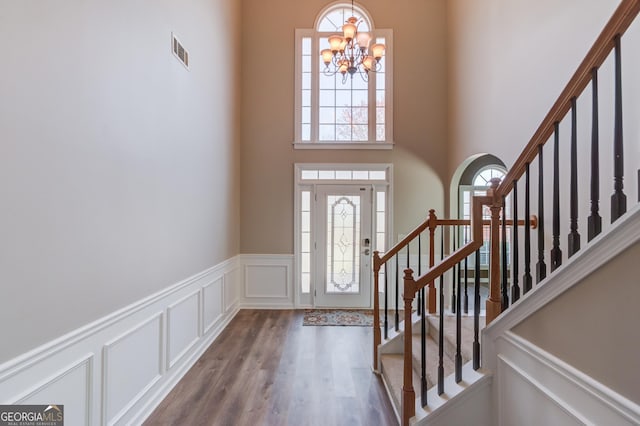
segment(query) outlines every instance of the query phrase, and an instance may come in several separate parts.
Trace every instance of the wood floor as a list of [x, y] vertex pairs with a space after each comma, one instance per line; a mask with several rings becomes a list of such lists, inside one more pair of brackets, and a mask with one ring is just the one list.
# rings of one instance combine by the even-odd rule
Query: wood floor
[[302, 326], [303, 311], [242, 310], [147, 420], [144, 425], [235, 425], [348, 426], [375, 426], [398, 425], [381, 379], [371, 371], [372, 331], [370, 327]]

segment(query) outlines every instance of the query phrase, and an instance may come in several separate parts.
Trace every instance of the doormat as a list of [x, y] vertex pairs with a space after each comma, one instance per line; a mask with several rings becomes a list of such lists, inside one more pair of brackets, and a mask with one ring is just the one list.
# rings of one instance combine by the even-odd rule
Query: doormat
[[303, 326], [373, 326], [373, 311], [360, 309], [307, 309], [304, 314], [303, 321]]

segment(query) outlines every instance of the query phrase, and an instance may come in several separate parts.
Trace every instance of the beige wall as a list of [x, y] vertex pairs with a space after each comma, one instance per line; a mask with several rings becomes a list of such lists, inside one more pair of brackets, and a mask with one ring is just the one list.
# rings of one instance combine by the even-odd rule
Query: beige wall
[[540, 1], [520, 0], [450, 0], [448, 4], [449, 59], [450, 135], [451, 151], [449, 157], [450, 175], [463, 160], [476, 153], [487, 152], [498, 156], [509, 166], [513, 163], [564, 87], [619, 2], [618, 0], [544, 0]]
[[636, 403], [640, 403], [640, 369], [638, 369], [638, 347], [640, 340], [640, 327], [638, 327], [638, 300], [640, 300], [640, 287], [638, 283], [637, 262], [640, 257], [640, 244], [635, 244], [578, 284], [545, 306], [522, 323], [515, 327], [513, 331], [538, 346], [556, 356]]
[[426, 217], [428, 208], [436, 208], [440, 213], [444, 204], [443, 185], [447, 165], [446, 122], [446, 79], [445, 0], [416, 1], [404, 0], [390, 2], [382, 0], [367, 0], [362, 4], [371, 14], [377, 28], [390, 28], [394, 30], [394, 140], [396, 145], [393, 151], [306, 151], [293, 149], [294, 127], [294, 29], [311, 28], [318, 13], [329, 2], [322, 0], [293, 2], [286, 0], [263, 1], [259, 0], [244, 0], [242, 4], [243, 39], [242, 116], [241, 241], [240, 245], [242, 253], [293, 253], [293, 235], [294, 163], [330, 163], [337, 162], [394, 163], [394, 205], [395, 233], [406, 233]]
[[[481, 0], [452, 0], [448, 2], [449, 80], [449, 177], [454, 173], [464, 160], [477, 153], [491, 153], [502, 159], [508, 169], [520, 154], [601, 31], [620, 1], [616, 0]], [[640, 72], [640, 20], [636, 19], [622, 39], [625, 173], [624, 185], [630, 207], [635, 202], [638, 185], [637, 172], [640, 162], [640, 81], [633, 77]], [[605, 233], [610, 223], [609, 199], [613, 191], [613, 61], [611, 56], [599, 70], [600, 188], [600, 213]], [[587, 244], [587, 218], [590, 214], [590, 183], [591, 90], [589, 86], [577, 100], [578, 180], [578, 230], [582, 237], [582, 248]], [[569, 233], [570, 189], [570, 116], [560, 122], [560, 242], [565, 263], [568, 255], [567, 237]], [[544, 186], [545, 258], [548, 266], [552, 227], [553, 144], [548, 142], [544, 149], [545, 172]], [[531, 213], [541, 216], [538, 210], [538, 161], [531, 165]], [[519, 218], [524, 217], [524, 182], [521, 178], [519, 188]], [[533, 247], [537, 247], [537, 231], [532, 234]], [[520, 256], [520, 271], [524, 271], [524, 256]], [[524, 248], [524, 238], [520, 238], [521, 254]]]
[[[239, 60], [237, 56], [239, 9], [234, 0], [198, 0], [184, 4], [151, 1], [87, 2], [76, 0], [45, 2], [29, 1], [0, 2], [0, 37], [3, 41], [0, 87], [0, 279], [0, 358], [1, 362], [206, 269], [239, 253], [239, 127], [238, 122]], [[191, 68], [188, 72], [170, 53], [170, 32], [175, 31], [191, 54]], [[220, 57], [230, 60], [220, 68]]]

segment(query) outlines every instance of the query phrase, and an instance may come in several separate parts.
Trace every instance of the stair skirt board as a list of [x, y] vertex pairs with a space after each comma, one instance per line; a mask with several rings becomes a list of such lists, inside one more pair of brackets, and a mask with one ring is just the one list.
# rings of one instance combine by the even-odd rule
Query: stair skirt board
[[491, 373], [483, 369], [473, 370], [472, 363], [468, 363], [463, 366], [462, 376], [464, 381], [456, 384], [454, 375], [446, 376], [444, 386], [446, 391], [441, 397], [437, 392], [437, 387], [431, 388], [427, 394], [428, 405], [423, 408], [418, 397], [416, 400], [416, 415], [414, 425], [428, 425], [432, 426], [441, 425], [461, 425], [492, 426], [491, 405], [491, 397], [493, 378]]
[[[396, 396], [394, 396], [391, 383], [388, 382], [388, 376], [382, 369], [380, 366], [380, 376], [382, 380], [386, 390], [388, 396], [399, 424], [401, 424], [401, 404], [395, 400]], [[401, 375], [396, 377], [403, 377]], [[390, 376], [393, 377], [395, 376]]]

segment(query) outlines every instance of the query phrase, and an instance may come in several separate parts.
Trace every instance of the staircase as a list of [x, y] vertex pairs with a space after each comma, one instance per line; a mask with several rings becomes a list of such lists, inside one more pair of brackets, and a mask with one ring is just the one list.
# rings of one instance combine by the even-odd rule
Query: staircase
[[[624, 134], [623, 127], [622, 36], [640, 12], [640, 0], [623, 0], [525, 148], [502, 181], [494, 179], [490, 191], [472, 199], [471, 220], [439, 219], [432, 209], [427, 220], [385, 253], [374, 252], [374, 370], [382, 375], [401, 424], [514, 424], [569, 424], [592, 423], [595, 418], [622, 419], [630, 424], [640, 424], [640, 401], [631, 401], [517, 335], [513, 328], [587, 277], [583, 271], [597, 271], [614, 255], [640, 241], [640, 211], [637, 204], [628, 210], [624, 184]], [[602, 108], [599, 98], [598, 83], [600, 66], [610, 57], [613, 63], [612, 125], [615, 134], [600, 148], [599, 115]], [[615, 161], [611, 176], [602, 176], [613, 188], [605, 225], [600, 214], [600, 153], [607, 149]], [[489, 295], [484, 306], [480, 306], [480, 275], [479, 250], [486, 241], [490, 246]], [[577, 98], [591, 100], [591, 133], [587, 141], [578, 138]], [[588, 218], [579, 219], [579, 185], [589, 184], [590, 194]], [[544, 406], [547, 400], [573, 401], [560, 411], [561, 403], [551, 404], [544, 420], [532, 420], [536, 406]], [[504, 389], [504, 377], [513, 377], [514, 392], [529, 392], [531, 402], [509, 397], [510, 389]], [[463, 284], [474, 289], [468, 312], [462, 313]], [[578, 166], [578, 149], [590, 152], [590, 168]], [[560, 222], [569, 223], [566, 247], [561, 243]], [[544, 173], [545, 153], [552, 156], [552, 173]], [[403, 318], [387, 318], [389, 309], [404, 310]], [[569, 137], [561, 138], [559, 128], [564, 121], [570, 128]], [[560, 147], [567, 150], [568, 163], [560, 167]], [[471, 237], [457, 248], [456, 237], [462, 233]], [[570, 188], [565, 199], [561, 199], [560, 184]], [[427, 263], [422, 252], [422, 240], [427, 240]], [[440, 245], [440, 263], [435, 263], [436, 245]], [[452, 291], [450, 303], [445, 303], [445, 289]], [[585, 395], [577, 399], [569, 395], [574, 390]], [[501, 405], [507, 401], [512, 405], [503, 412]], [[577, 403], [583, 409], [584, 415], [574, 409]], [[489, 346], [481, 348], [481, 341], [487, 339]], [[548, 387], [538, 380], [550, 380]]]
[[[397, 345], [394, 339], [401, 340], [402, 334], [397, 334], [380, 348], [381, 352], [380, 360], [381, 366], [381, 373], [392, 398], [393, 402], [397, 408], [400, 404], [401, 398], [402, 382], [399, 380], [402, 376], [404, 358], [402, 353], [395, 353], [392, 348]], [[437, 384], [438, 375], [439, 335], [439, 317], [434, 315], [428, 315], [426, 321], [427, 332], [425, 342], [426, 383], [428, 391]], [[456, 341], [456, 316], [450, 313], [445, 316], [444, 323], [445, 327], [444, 332], [443, 361], [444, 377], [452, 375], [455, 371]], [[462, 338], [461, 353], [463, 365], [471, 362], [473, 355], [473, 316], [463, 316], [462, 321]], [[421, 344], [421, 334], [417, 332], [412, 335], [413, 383], [421, 383], [420, 369], [422, 357]], [[420, 318], [415, 316], [413, 330], [419, 330], [420, 324]], [[480, 326], [484, 327], [484, 316]], [[387, 346], [391, 352], [387, 353]]]

